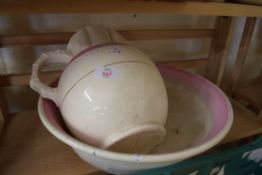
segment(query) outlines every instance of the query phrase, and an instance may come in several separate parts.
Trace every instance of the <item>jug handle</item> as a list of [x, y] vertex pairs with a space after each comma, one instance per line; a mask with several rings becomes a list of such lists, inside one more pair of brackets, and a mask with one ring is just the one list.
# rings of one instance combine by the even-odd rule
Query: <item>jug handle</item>
[[34, 63], [32, 67], [32, 73], [30, 81], [30, 87], [37, 92], [44, 98], [46, 98], [52, 100], [58, 107], [59, 105], [59, 99], [57, 93], [57, 88], [55, 88], [45, 85], [39, 78], [38, 74], [40, 70], [44, 65], [43, 65], [45, 62], [45, 65], [55, 63], [65, 63], [65, 64], [69, 63], [69, 62], [72, 57], [72, 56], [65, 51], [61, 50], [56, 50], [56, 51], [45, 53], [41, 54], [41, 55]]

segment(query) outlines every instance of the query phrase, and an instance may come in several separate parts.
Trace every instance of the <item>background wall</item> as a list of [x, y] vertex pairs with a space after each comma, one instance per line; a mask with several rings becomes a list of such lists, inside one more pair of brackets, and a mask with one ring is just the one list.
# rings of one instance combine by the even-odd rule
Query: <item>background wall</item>
[[257, 24], [255, 28], [253, 36], [247, 57], [247, 60], [244, 69], [242, 73], [243, 80], [253, 78], [259, 75], [262, 75], [262, 22], [261, 17], [257, 22]]
[[[36, 32], [59, 32], [63, 31], [68, 32], [73, 32], [87, 25], [104, 26], [111, 27], [120, 30], [143, 29], [161, 29], [166, 28], [170, 29], [179, 28], [212, 28], [214, 21], [214, 17], [198, 17], [182, 16], [182, 17], [171, 15], [161, 14], [159, 15], [147, 14], [92, 14], [88, 15], [84, 14], [71, 14], [73, 15], [65, 14], [52, 14], [48, 15], [37, 15], [13, 17], [0, 17], [0, 33], [5, 34], [3, 33], [13, 34], [17, 33], [22, 34]], [[161, 41], [145, 41], [133, 42], [136, 46], [140, 48], [154, 60], [172, 60], [176, 59], [199, 58], [207, 57], [207, 52], [209, 44], [209, 39], [197, 40], [199, 39], [187, 40], [179, 40], [167, 41], [169, 40]], [[65, 44], [59, 46], [55, 45], [53, 46], [43, 46], [16, 48], [18, 47], [12, 47], [1, 49], [0, 54], [1, 57], [0, 70], [2, 74], [12, 74], [30, 71], [32, 62], [38, 57], [41, 52], [52, 50], [58, 48], [65, 48]]]
[[[252, 79], [262, 75], [262, 23], [260, 18], [259, 18], [256, 23], [250, 46], [247, 53], [246, 60], [239, 79], [240, 83], [250, 79]], [[231, 72], [236, 58], [239, 47], [240, 42], [244, 27], [245, 21], [245, 17], [237, 17], [239, 18], [234, 18], [234, 24], [232, 40], [229, 50], [227, 61], [227, 65], [226, 66], [222, 83], [222, 88], [227, 89], [229, 84]]]

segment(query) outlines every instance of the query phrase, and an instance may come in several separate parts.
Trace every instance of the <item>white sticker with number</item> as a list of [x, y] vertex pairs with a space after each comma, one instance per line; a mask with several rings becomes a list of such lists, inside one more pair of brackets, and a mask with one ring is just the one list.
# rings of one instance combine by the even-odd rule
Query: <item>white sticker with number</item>
[[102, 67], [97, 67], [95, 71], [96, 80], [97, 79], [103, 80], [102, 79], [108, 80], [113, 79], [117, 77], [117, 72], [115, 68], [108, 67], [104, 67], [100, 66]]

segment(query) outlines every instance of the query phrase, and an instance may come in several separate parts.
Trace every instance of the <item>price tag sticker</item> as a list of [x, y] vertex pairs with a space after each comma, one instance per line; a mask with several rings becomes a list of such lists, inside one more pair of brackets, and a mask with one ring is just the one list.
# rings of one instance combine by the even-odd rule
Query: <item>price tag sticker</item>
[[95, 73], [96, 79], [105, 80], [109, 80], [114, 79], [116, 78], [118, 74], [117, 75], [117, 70], [114, 68], [108, 67], [104, 67], [100, 66], [102, 67], [97, 67], [95, 71]]

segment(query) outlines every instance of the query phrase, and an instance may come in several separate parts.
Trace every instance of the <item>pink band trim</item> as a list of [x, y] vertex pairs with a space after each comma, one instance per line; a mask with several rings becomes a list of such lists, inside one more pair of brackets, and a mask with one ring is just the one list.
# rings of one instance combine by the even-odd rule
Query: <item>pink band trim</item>
[[199, 76], [192, 76], [192, 73], [187, 72], [170, 66], [164, 65], [158, 65], [158, 67], [161, 73], [164, 77], [168, 77], [169, 79], [174, 80], [181, 83], [184, 87], [196, 92], [203, 100], [210, 110], [213, 119], [211, 129], [205, 138], [205, 139], [201, 141], [204, 142], [214, 137], [224, 128], [225, 124], [227, 121], [229, 113], [228, 108], [229, 110], [229, 107], [225, 98], [222, 92], [215, 89], [219, 89], [216, 86], [207, 80]]

